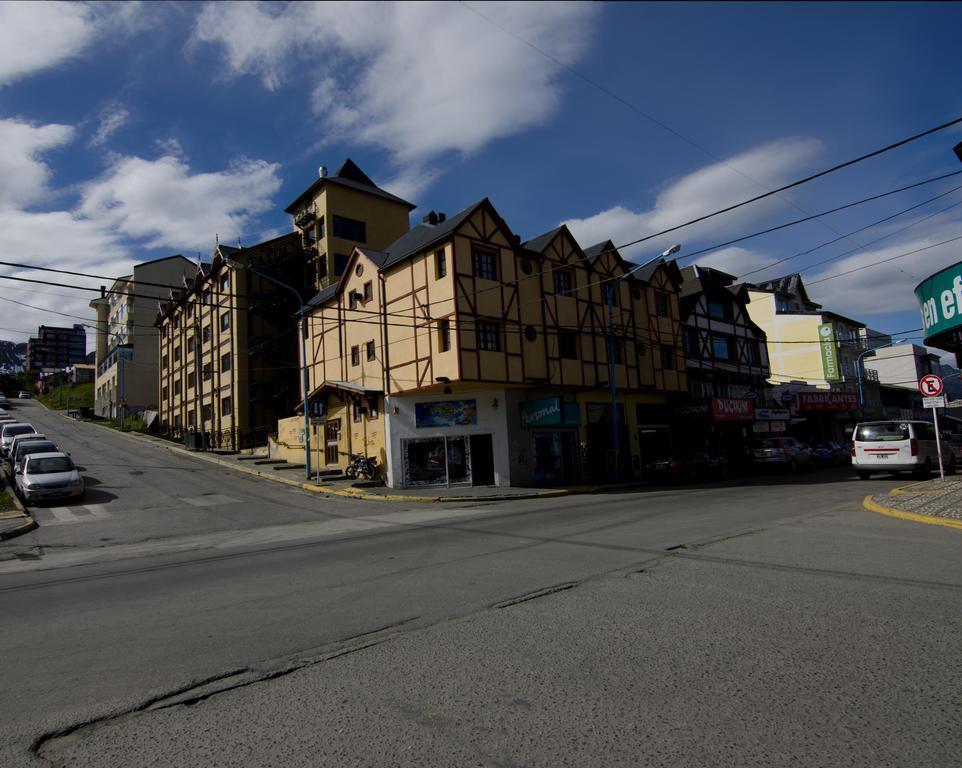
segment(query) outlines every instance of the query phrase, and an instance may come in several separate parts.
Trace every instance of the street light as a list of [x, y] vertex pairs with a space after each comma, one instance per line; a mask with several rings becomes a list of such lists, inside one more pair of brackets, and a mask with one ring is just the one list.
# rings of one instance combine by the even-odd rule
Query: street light
[[614, 483], [620, 482], [621, 476], [619, 421], [617, 415], [616, 384], [616, 373], [614, 359], [615, 342], [614, 335], [613, 311], [615, 290], [620, 283], [641, 269], [661, 259], [665, 259], [681, 250], [681, 244], [674, 244], [659, 255], [633, 268], [608, 284], [607, 302], [608, 306], [608, 359], [612, 428], [612, 447], [614, 463]]
[[862, 368], [861, 361], [864, 356], [870, 353], [874, 353], [876, 350], [896, 346], [907, 340], [903, 338], [893, 342], [865, 350], [857, 356], [856, 363], [856, 371], [859, 399], [860, 416], [864, 419], [864, 384], [862, 374]]
[[299, 291], [294, 288], [247, 264], [242, 263], [233, 259], [225, 258], [224, 262], [228, 267], [242, 269], [256, 274], [267, 281], [292, 292], [296, 297], [300, 308], [299, 313], [301, 320], [301, 369], [303, 394], [302, 401], [304, 417], [305, 466], [305, 476], [307, 481], [311, 481], [310, 425], [308, 407], [308, 375], [306, 347], [306, 339], [308, 331], [306, 309]]

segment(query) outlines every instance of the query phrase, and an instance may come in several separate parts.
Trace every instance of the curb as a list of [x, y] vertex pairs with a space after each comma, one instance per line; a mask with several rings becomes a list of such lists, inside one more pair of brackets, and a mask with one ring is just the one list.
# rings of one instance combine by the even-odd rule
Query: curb
[[897, 518], [926, 524], [943, 526], [962, 530], [962, 520], [941, 518], [903, 511], [881, 505], [873, 501], [873, 497], [870, 495], [864, 498], [863, 503], [863, 507], [870, 511]]
[[6, 541], [28, 533], [38, 528], [38, 523], [29, 513], [16, 496], [11, 489], [7, 488], [2, 491], [8, 493], [13, 500], [16, 507], [26, 521], [19, 526], [15, 528], [0, 532], [0, 541]]
[[467, 496], [412, 496], [396, 494], [372, 494], [356, 488], [332, 488], [328, 486], [320, 486], [310, 483], [303, 483], [300, 487], [310, 492], [334, 495], [366, 501], [402, 502], [417, 503], [459, 503], [485, 501], [508, 501], [538, 498], [546, 498], [566, 496], [572, 493], [566, 489], [555, 489], [546, 491], [506, 496], [502, 495]]

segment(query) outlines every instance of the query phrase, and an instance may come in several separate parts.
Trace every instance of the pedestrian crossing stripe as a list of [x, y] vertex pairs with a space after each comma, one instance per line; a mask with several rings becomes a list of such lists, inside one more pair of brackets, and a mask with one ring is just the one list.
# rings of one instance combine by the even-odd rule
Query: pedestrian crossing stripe
[[[43, 527], [76, 524], [90, 522], [111, 517], [111, 513], [107, 511], [103, 505], [93, 504], [77, 507], [64, 507], [34, 508], [33, 513], [34, 517]], [[47, 519], [47, 512], [54, 519]]]

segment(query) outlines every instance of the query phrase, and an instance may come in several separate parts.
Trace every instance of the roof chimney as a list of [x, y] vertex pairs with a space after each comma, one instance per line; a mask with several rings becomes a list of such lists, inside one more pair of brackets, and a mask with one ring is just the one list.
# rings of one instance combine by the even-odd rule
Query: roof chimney
[[422, 223], [433, 226], [437, 225], [439, 221], [439, 217], [437, 213], [432, 210], [422, 218]]
[[106, 298], [106, 287], [103, 285], [100, 286], [101, 298]]
[[327, 166], [321, 165], [318, 169], [318, 176], [322, 179], [327, 177], [328, 173]]
[[446, 214], [443, 212], [438, 212], [437, 216], [438, 222], [439, 223], [443, 223], [446, 219]]

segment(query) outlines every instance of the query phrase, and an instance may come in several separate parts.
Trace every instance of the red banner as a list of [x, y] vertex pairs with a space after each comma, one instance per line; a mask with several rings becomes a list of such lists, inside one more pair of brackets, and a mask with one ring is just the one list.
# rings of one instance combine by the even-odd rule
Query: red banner
[[858, 394], [849, 392], [798, 392], [798, 411], [840, 411], [858, 408]]
[[714, 421], [754, 421], [754, 401], [749, 399], [721, 398], [712, 398], [712, 413]]

